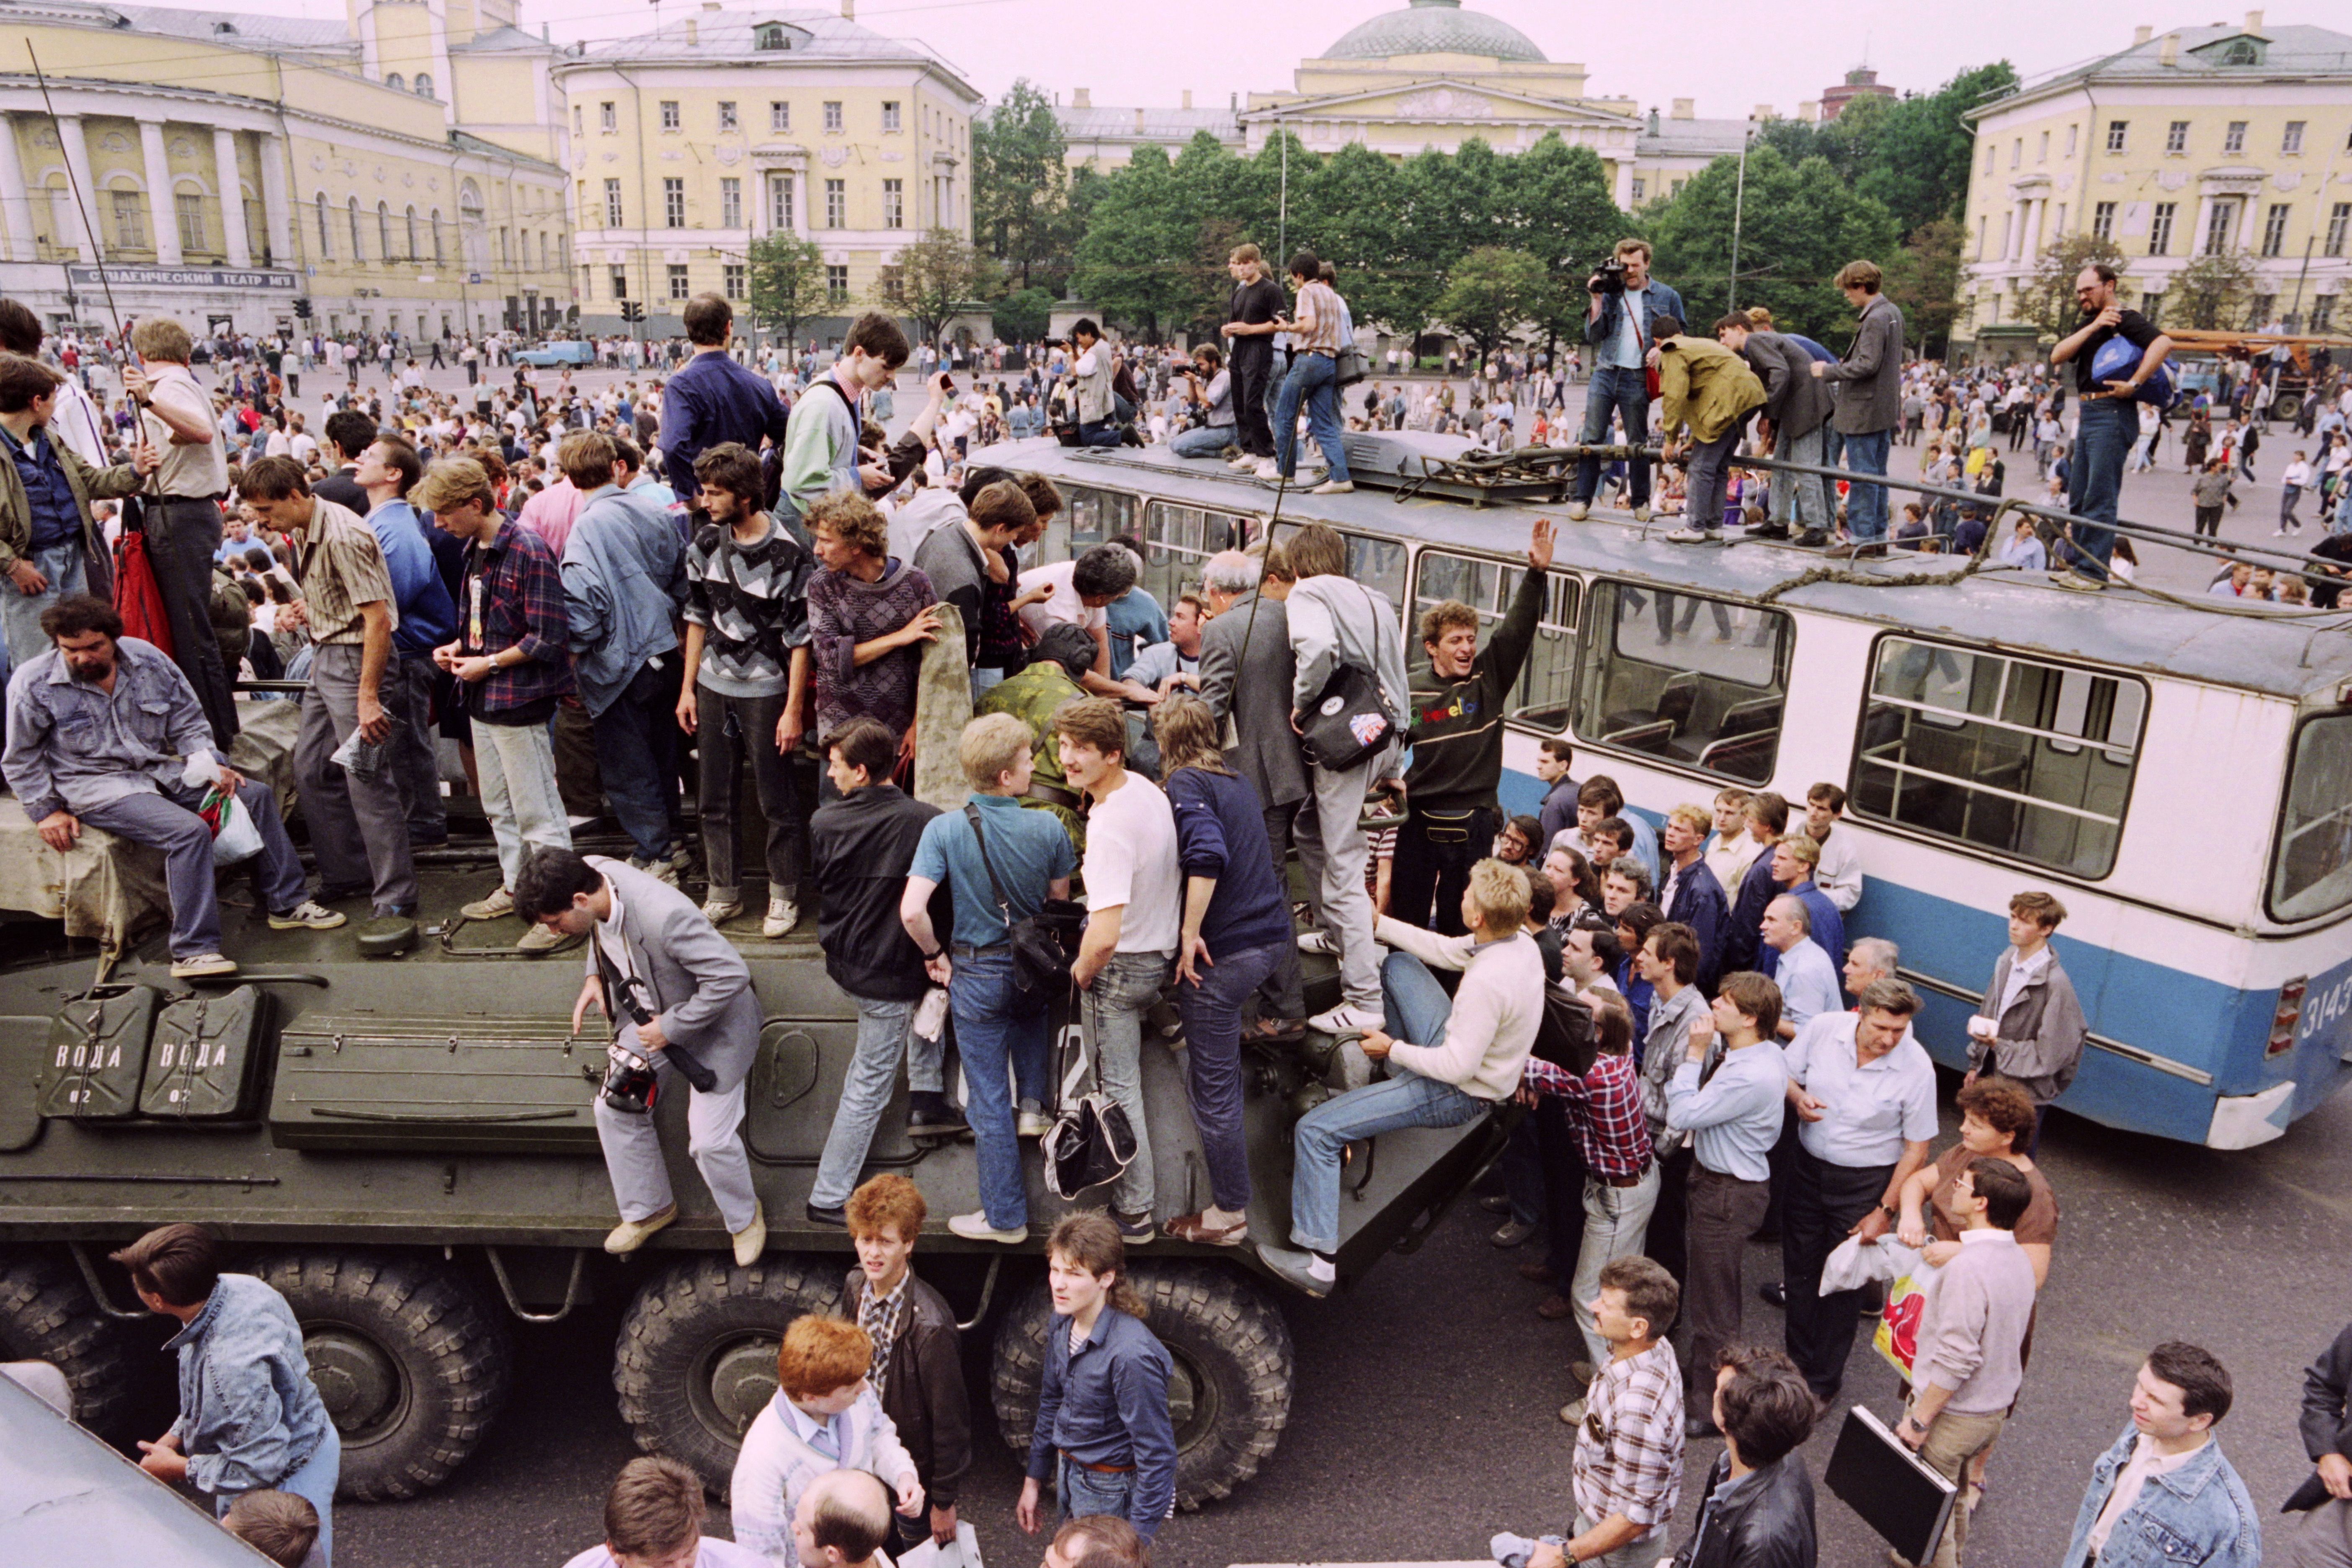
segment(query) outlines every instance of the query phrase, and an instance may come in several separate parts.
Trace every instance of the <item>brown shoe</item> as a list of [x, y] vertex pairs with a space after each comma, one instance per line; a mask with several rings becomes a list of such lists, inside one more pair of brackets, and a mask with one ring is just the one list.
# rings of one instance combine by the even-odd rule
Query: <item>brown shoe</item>
[[1232, 1226], [1220, 1227], [1212, 1226], [1206, 1223], [1202, 1213], [1172, 1217], [1160, 1226], [1164, 1233], [1172, 1238], [1190, 1243], [1229, 1247], [1245, 1245], [1248, 1240], [1248, 1225], [1245, 1217]]
[[1538, 1315], [1547, 1321], [1560, 1321], [1571, 1316], [1574, 1309], [1565, 1295], [1555, 1293], [1538, 1303], [1536, 1309]]
[[1555, 1274], [1548, 1263], [1528, 1262], [1517, 1266], [1517, 1271], [1521, 1278], [1530, 1282], [1540, 1284], [1552, 1284], [1557, 1282]]

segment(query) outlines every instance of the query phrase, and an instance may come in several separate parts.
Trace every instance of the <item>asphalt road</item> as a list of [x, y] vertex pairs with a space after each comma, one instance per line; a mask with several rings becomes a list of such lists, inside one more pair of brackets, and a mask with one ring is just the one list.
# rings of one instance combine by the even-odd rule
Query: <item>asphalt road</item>
[[[2051, 1120], [2041, 1157], [2062, 1202], [2063, 1221], [2021, 1406], [2000, 1444], [1968, 1557], [1984, 1567], [2053, 1563], [2063, 1550], [2091, 1461], [2124, 1428], [2132, 1373], [2151, 1344], [2175, 1337], [2205, 1343], [2232, 1370], [2239, 1395], [2221, 1440], [2252, 1490], [2274, 1548], [2289, 1529], [2272, 1511], [2306, 1469], [2294, 1427], [2303, 1365], [2341, 1329], [2352, 1249], [2352, 1100], [2340, 1097], [2264, 1148], [2228, 1155], [2111, 1131], [2060, 1113]], [[1572, 1331], [1533, 1315], [1538, 1295], [1486, 1240], [1489, 1218], [1465, 1203], [1415, 1255], [1392, 1258], [1339, 1299], [1285, 1302], [1298, 1359], [1294, 1410], [1277, 1452], [1234, 1498], [1171, 1521], [1154, 1552], [1160, 1568], [1218, 1568], [1234, 1563], [1475, 1560], [1496, 1529], [1536, 1534], [1566, 1522], [1570, 1432], [1556, 1419], [1577, 1353]], [[554, 1329], [521, 1329], [516, 1395], [500, 1426], [468, 1466], [440, 1490], [413, 1502], [339, 1508], [339, 1559], [345, 1568], [551, 1568], [598, 1539], [602, 1489], [633, 1451], [608, 1384], [616, 1303]], [[989, 1563], [1024, 1568], [1042, 1552], [1012, 1521], [1020, 1472], [1011, 1451], [989, 1436], [965, 1505]], [[1844, 1506], [1822, 1492], [1819, 1510], [1824, 1568], [1877, 1568], [1885, 1550]], [[1894, 1419], [1894, 1375], [1866, 1345], [1857, 1347], [1845, 1394]], [[1689, 1526], [1712, 1444], [1695, 1445], [1677, 1533]], [[1780, 1315], [1750, 1298], [1747, 1332], [1775, 1342]], [[986, 1344], [977, 1332], [966, 1351], [979, 1411]], [[1835, 1427], [1830, 1423], [1808, 1448], [1817, 1479]], [[1756, 1248], [1750, 1274], [1774, 1277], [1778, 1258]]]

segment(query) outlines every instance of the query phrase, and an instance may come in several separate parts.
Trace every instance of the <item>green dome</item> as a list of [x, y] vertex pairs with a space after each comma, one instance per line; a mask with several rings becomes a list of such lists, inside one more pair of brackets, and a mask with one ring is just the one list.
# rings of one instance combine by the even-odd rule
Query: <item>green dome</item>
[[1547, 58], [1524, 34], [1499, 19], [1461, 9], [1461, 0], [1411, 0], [1407, 8], [1382, 14], [1353, 28], [1321, 57], [1327, 59], [1360, 59], [1435, 53], [1451, 53], [1529, 62], [1544, 63]]

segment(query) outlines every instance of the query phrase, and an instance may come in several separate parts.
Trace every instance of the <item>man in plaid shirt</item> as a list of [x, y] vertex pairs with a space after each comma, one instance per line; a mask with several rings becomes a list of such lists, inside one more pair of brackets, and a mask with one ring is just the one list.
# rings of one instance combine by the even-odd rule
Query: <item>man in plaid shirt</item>
[[1582, 1198], [1585, 1224], [1570, 1296], [1590, 1357], [1575, 1370], [1588, 1386], [1610, 1352], [1590, 1310], [1606, 1265], [1620, 1258], [1641, 1254], [1661, 1182], [1640, 1092], [1639, 1074], [1631, 1055], [1631, 1014], [1615, 991], [1589, 990], [1580, 994], [1592, 1009], [1599, 1050], [1591, 1068], [1580, 1078], [1531, 1055], [1523, 1071], [1526, 1085], [1538, 1093], [1556, 1096], [1566, 1103], [1570, 1131], [1583, 1157], [1586, 1173]]
[[1665, 1337], [1674, 1323], [1680, 1294], [1670, 1274], [1644, 1257], [1618, 1258], [1601, 1271], [1599, 1297], [1591, 1305], [1610, 1352], [1580, 1414], [1572, 1468], [1575, 1534], [1534, 1542], [1504, 1533], [1493, 1538], [1493, 1556], [1507, 1568], [1559, 1568], [1570, 1563], [1600, 1563], [1605, 1568], [1652, 1568], [1666, 1552], [1665, 1535], [1679, 1500], [1685, 1452], [1683, 1386], [1676, 1358]]

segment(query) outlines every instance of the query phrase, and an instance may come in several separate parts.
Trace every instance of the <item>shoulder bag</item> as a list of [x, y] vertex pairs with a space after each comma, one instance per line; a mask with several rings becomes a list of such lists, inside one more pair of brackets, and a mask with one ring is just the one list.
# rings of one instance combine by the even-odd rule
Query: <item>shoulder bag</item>
[[1016, 920], [1011, 913], [1008, 901], [988, 852], [978, 807], [968, 802], [963, 812], [972, 829], [994, 899], [1004, 921], [1013, 954], [1015, 985], [1026, 995], [1054, 996], [1069, 991], [1072, 968], [1087, 914], [1084, 905], [1073, 900], [1044, 898], [1034, 914]]
[[[1347, 772], [1364, 765], [1393, 740], [1400, 723], [1374, 674], [1342, 658], [1307, 711], [1300, 715], [1302, 748], [1309, 763], [1334, 772]], [[1382, 620], [1365, 592], [1378, 638]]]

